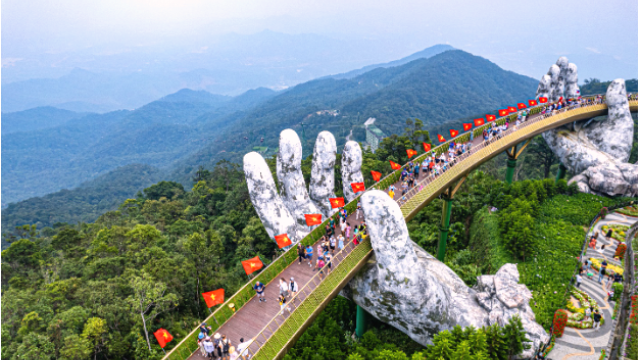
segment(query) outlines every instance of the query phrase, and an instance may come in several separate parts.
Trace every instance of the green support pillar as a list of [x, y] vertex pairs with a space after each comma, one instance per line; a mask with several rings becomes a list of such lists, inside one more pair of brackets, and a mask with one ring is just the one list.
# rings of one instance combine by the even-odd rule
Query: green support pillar
[[515, 158], [508, 158], [507, 162], [506, 177], [506, 182], [510, 185], [513, 181], [513, 177], [515, 169], [517, 163], [517, 159]]
[[444, 197], [443, 207], [442, 220], [440, 231], [440, 238], [437, 255], [437, 259], [443, 262], [445, 257], [446, 251], [446, 245], [447, 241], [450, 222], [451, 213], [452, 205], [452, 198], [448, 195]]
[[356, 323], [356, 327], [355, 332], [357, 338], [361, 338], [367, 330], [368, 322], [368, 314], [361, 306], [357, 305]]
[[558, 170], [556, 178], [556, 182], [560, 181], [559, 180], [564, 178], [566, 174], [566, 167], [561, 163], [558, 168]]

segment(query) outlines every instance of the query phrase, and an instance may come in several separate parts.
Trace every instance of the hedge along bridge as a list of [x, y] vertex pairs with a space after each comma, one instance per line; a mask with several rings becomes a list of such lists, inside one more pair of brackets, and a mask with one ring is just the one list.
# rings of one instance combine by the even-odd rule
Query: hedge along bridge
[[[301, 267], [294, 268], [298, 250], [293, 246], [267, 266], [205, 319], [215, 332], [220, 330], [224, 333], [231, 331], [242, 333], [245, 340], [253, 339], [248, 349], [253, 359], [281, 359], [325, 307], [370, 259], [373, 253], [370, 241], [367, 237], [357, 246], [346, 239], [345, 248], [333, 256], [333, 270], [322, 279], [317, 271], [303, 284], [299, 283], [299, 293], [288, 302], [292, 312], [261, 314], [263, 319], [255, 319], [255, 314], [250, 307], [259, 305], [255, 302], [249, 303], [256, 296], [252, 286], [257, 280], [267, 285], [267, 290], [278, 287], [277, 283], [269, 284], [287, 270], [299, 273]], [[440, 238], [437, 258], [442, 261], [445, 253], [453, 197], [469, 173], [485, 162], [505, 151], [509, 157], [506, 180], [511, 183], [517, 159], [532, 138], [541, 133], [572, 122], [604, 115], [608, 112], [606, 103], [579, 107], [565, 108], [550, 116], [543, 116], [539, 114], [543, 105], [532, 107], [527, 121], [519, 125], [517, 129], [511, 128], [501, 136], [486, 142], [482, 139], [482, 131], [489, 127], [490, 123], [465, 133], [431, 150], [438, 155], [447, 152], [450, 141], [463, 142], [472, 141], [471, 150], [459, 157], [447, 171], [437, 177], [428, 176], [421, 180], [407, 194], [407, 201], [399, 204], [406, 221], [410, 220], [423, 208], [440, 195], [444, 199]], [[197, 342], [198, 328], [196, 328], [171, 350], [162, 359], [181, 360], [200, 357]], [[402, 168], [391, 173], [366, 190], [374, 189], [383, 190], [399, 181], [402, 170], [408, 168], [406, 163]], [[328, 219], [300, 241], [304, 246], [316, 244], [324, 233], [324, 228], [328, 223]], [[358, 306], [356, 334], [361, 335], [364, 331], [364, 311]], [[354, 215], [358, 198], [345, 205], [350, 218]], [[496, 119], [495, 124], [501, 125], [508, 121], [514, 121], [517, 114]], [[629, 102], [630, 110], [637, 113], [638, 101], [636, 96]], [[258, 332], [246, 323], [248, 316], [254, 323], [261, 323]], [[428, 154], [424, 153], [413, 160], [417, 162], [423, 161]], [[229, 338], [237, 346], [239, 338]], [[237, 312], [231, 309], [231, 303], [237, 308]], [[332, 216], [337, 221], [337, 213]]]

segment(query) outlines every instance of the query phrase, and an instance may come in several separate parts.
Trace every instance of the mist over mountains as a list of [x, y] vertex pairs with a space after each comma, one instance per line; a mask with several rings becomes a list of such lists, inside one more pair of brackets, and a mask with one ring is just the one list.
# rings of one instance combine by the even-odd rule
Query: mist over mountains
[[247, 35], [232, 33], [221, 35], [200, 34], [190, 39], [159, 44], [113, 45], [108, 44], [69, 51], [34, 52], [27, 49], [3, 49], [2, 87], [2, 112], [13, 112], [41, 106], [52, 106], [73, 111], [102, 113], [115, 110], [136, 108], [184, 88], [234, 96], [259, 87], [281, 90], [319, 77], [341, 73], [375, 63], [393, 59], [392, 54], [402, 53], [397, 49], [382, 49], [366, 39], [348, 40], [313, 34], [288, 34], [266, 30]]
[[[189, 189], [192, 176], [200, 165], [209, 168], [222, 159], [240, 163], [244, 153], [257, 149], [267, 156], [276, 153], [280, 131], [291, 127], [301, 135], [304, 122], [303, 150], [304, 156], [311, 154], [317, 133], [327, 129], [334, 134], [340, 150], [351, 132], [358, 141], [364, 141], [364, 121], [370, 117], [376, 117], [376, 124], [385, 134], [402, 133], [406, 118], [419, 118], [425, 121], [427, 129], [433, 129], [447, 121], [483, 113], [534, 95], [537, 83], [534, 79], [504, 70], [487, 60], [459, 50], [440, 51], [447, 47], [422, 51], [423, 57], [401, 59], [392, 66], [384, 64], [368, 71], [364, 69], [334, 77], [327, 77], [303, 83], [279, 92], [264, 88], [250, 90], [238, 96], [217, 95], [203, 90], [183, 89], [133, 110], [121, 110], [100, 114], [83, 114], [47, 107], [3, 115], [14, 132], [2, 135], [3, 185], [2, 189], [3, 207], [13, 202], [18, 202], [3, 211], [3, 226], [17, 225], [26, 219], [51, 226], [51, 219], [65, 218], [86, 221], [113, 205], [98, 207], [79, 200], [67, 209], [70, 214], [86, 212], [93, 215], [70, 217], [32, 215], [40, 200], [47, 209], [69, 196], [95, 199], [101, 191], [92, 186], [90, 180], [105, 174], [114, 183], [132, 183], [116, 180], [122, 173], [118, 168], [132, 164], [151, 167], [154, 177], [181, 182]], [[126, 191], [110, 191], [124, 198], [133, 196], [138, 189], [129, 184]], [[82, 188], [24, 202], [19, 201], [73, 188], [84, 183]], [[117, 197], [109, 196], [108, 204], [118, 204]], [[26, 213], [30, 216], [12, 216], [16, 213]], [[134, 168], [148, 173], [148, 168]]]

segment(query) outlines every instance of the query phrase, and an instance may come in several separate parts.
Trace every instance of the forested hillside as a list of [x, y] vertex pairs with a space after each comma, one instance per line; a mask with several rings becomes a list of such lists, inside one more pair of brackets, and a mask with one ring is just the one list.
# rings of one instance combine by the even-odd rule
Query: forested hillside
[[[2, 227], [6, 232], [19, 225], [28, 224], [34, 224], [40, 229], [46, 227], [51, 227], [60, 223], [75, 224], [81, 222], [92, 222], [105, 212], [115, 210], [125, 199], [133, 197], [142, 189], [162, 179], [162, 172], [158, 169], [148, 165], [130, 164], [116, 169], [84, 183], [72, 190], [63, 190], [40, 197], [36, 197], [12, 204], [2, 211]], [[2, 249], [6, 244], [2, 242]]]
[[[207, 93], [184, 90], [132, 111], [119, 111], [102, 114], [92, 114], [71, 119], [55, 127], [2, 135], [3, 186], [2, 195], [3, 206], [16, 201], [57, 191], [64, 188], [69, 189], [118, 167], [138, 163], [165, 168], [173, 162], [202, 147], [219, 128], [228, 124], [215, 121], [229, 114], [251, 107], [272, 96], [275, 92], [265, 89], [257, 89], [233, 98], [222, 97]], [[21, 119], [30, 115], [30, 123], [45, 123], [50, 116], [51, 111], [45, 113], [29, 110], [18, 113], [3, 114], [3, 119]]]
[[2, 113], [2, 134], [4, 135], [16, 132], [25, 132], [37, 130], [59, 126], [69, 121], [86, 115], [86, 113], [80, 113], [67, 110], [58, 109], [53, 107], [39, 107], [15, 113]]
[[[289, 127], [301, 134], [304, 125], [303, 154], [311, 154], [317, 134], [325, 129], [335, 134], [339, 150], [346, 141], [346, 137], [354, 127], [361, 126], [369, 116], [379, 118], [379, 127], [389, 135], [402, 132], [407, 118], [418, 118], [426, 122], [427, 129], [456, 118], [479, 115], [533, 96], [537, 85], [536, 80], [503, 70], [489, 61], [458, 50], [444, 52], [427, 59], [419, 59], [397, 67], [375, 69], [351, 79], [322, 79], [299, 85], [273, 98], [239, 118], [233, 118], [233, 125], [222, 131], [200, 150], [174, 165], [173, 179], [184, 182], [195, 172], [199, 165], [211, 166], [221, 158], [239, 162], [245, 153], [258, 146], [274, 149], [278, 148], [279, 132]], [[314, 114], [319, 110], [338, 110], [340, 115]]]

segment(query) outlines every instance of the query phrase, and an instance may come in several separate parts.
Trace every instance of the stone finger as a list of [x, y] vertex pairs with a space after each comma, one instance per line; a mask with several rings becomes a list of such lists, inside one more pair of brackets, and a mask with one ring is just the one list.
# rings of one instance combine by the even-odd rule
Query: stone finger
[[358, 195], [353, 192], [351, 185], [353, 183], [365, 182], [361, 171], [362, 161], [362, 151], [358, 143], [354, 141], [348, 141], [345, 145], [342, 155], [342, 160], [341, 167], [343, 187], [343, 192], [347, 203], [355, 199]]
[[329, 199], [335, 197], [334, 189], [335, 187], [335, 180], [334, 175], [337, 150], [336, 141], [333, 135], [327, 131], [321, 131], [318, 135], [314, 148], [309, 189], [309, 196], [316, 206], [326, 218], [330, 216], [336, 211], [331, 206]]
[[298, 242], [301, 238], [297, 232], [295, 220], [287, 209], [284, 203], [276, 190], [276, 186], [269, 168], [267, 164], [261, 155], [255, 152], [250, 152], [244, 156], [243, 163], [243, 167], [251, 200], [253, 205], [269, 236], [273, 238], [278, 235], [287, 233], [292, 242]]
[[276, 165], [276, 171], [280, 188], [280, 194], [285, 205], [297, 223], [299, 233], [308, 233], [310, 228], [306, 225], [305, 214], [316, 214], [320, 213], [309, 197], [303, 175], [301, 170], [302, 152], [302, 146], [298, 136], [294, 130], [290, 129], [285, 129], [280, 133], [279, 148]]

